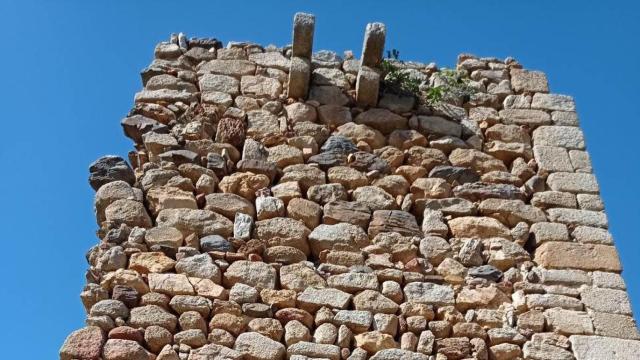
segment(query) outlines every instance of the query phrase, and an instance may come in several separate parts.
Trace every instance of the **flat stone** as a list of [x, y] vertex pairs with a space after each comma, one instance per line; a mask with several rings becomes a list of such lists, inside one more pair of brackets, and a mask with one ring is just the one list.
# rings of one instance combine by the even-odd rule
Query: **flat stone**
[[444, 165], [440, 165], [433, 168], [429, 173], [429, 177], [441, 178], [446, 180], [450, 183], [456, 182], [459, 184], [472, 183], [476, 182], [480, 180], [480, 176], [474, 171], [468, 168], [464, 167], [457, 167]]
[[288, 59], [279, 52], [273, 51], [261, 53], [255, 53], [249, 54], [248, 58], [259, 66], [267, 68], [268, 67], [274, 68], [285, 71], [289, 71], [290, 65], [290, 60]]
[[613, 245], [613, 238], [611, 234], [608, 230], [604, 229], [587, 226], [576, 226], [571, 233], [571, 237], [576, 241], [583, 243], [596, 244], [609, 245]]
[[525, 200], [526, 196], [520, 188], [510, 184], [494, 184], [482, 182], [477, 182], [475, 183], [468, 183], [454, 187], [452, 191], [455, 197], [460, 197], [474, 202], [492, 198], [498, 199]]
[[557, 111], [568, 111], [570, 112], [575, 111], [575, 103], [573, 98], [569, 96], [556, 94], [550, 94], [536, 93], [533, 97], [531, 105], [531, 109], [537, 109]]
[[616, 272], [621, 272], [621, 265], [616, 251], [614, 247], [605, 245], [583, 244], [567, 242], [546, 242], [536, 249], [534, 261], [543, 266], [549, 268], [570, 268], [590, 271], [597, 270]]
[[205, 74], [199, 78], [199, 86], [201, 91], [205, 92], [210, 91], [214, 91], [227, 93], [234, 96], [240, 94], [239, 85], [239, 81], [235, 78], [230, 76], [222, 75], [209, 74]]
[[254, 62], [246, 60], [225, 60], [215, 59], [199, 64], [197, 71], [202, 74], [208, 73], [232, 76], [236, 78], [239, 78], [244, 75], [255, 75], [256, 66]]
[[410, 120], [416, 123], [417, 127], [416, 130], [417, 130], [428, 135], [430, 134], [443, 135], [448, 135], [456, 137], [461, 137], [462, 127], [459, 123], [451, 121], [441, 117], [435, 116], [417, 116], [417, 118]]
[[377, 108], [373, 108], [359, 114], [354, 121], [358, 124], [364, 124], [377, 130], [386, 135], [390, 134], [393, 130], [403, 129], [407, 127], [407, 119], [388, 110]]
[[376, 210], [369, 225], [368, 232], [369, 237], [373, 238], [380, 233], [387, 232], [393, 232], [398, 233], [404, 236], [421, 236], [422, 233], [414, 216], [410, 213], [398, 210]]
[[221, 359], [241, 360], [244, 358], [243, 354], [239, 352], [221, 345], [213, 344], [208, 344], [197, 349], [193, 350], [189, 353], [188, 360], [202, 360]]
[[637, 325], [632, 316], [621, 315], [597, 312], [590, 312], [590, 316], [592, 317], [596, 335], [627, 339], [632, 339], [636, 340], [640, 339], [640, 334], [638, 331]]
[[584, 334], [586, 335], [593, 334], [593, 327], [591, 319], [587, 313], [556, 308], [545, 310], [544, 315], [546, 319], [546, 323], [549, 330], [565, 335], [580, 335]]
[[533, 140], [535, 145], [540, 145], [561, 147], [569, 149], [581, 150], [585, 148], [585, 142], [583, 133], [580, 128], [572, 126], [542, 126], [533, 131]]
[[259, 76], [242, 76], [240, 86], [242, 94], [248, 96], [259, 98], [275, 99], [282, 93], [282, 84], [276, 79], [258, 75]]
[[208, 210], [192, 209], [167, 209], [160, 211], [156, 219], [157, 226], [167, 226], [174, 227], [181, 231], [185, 236], [191, 233], [195, 233], [200, 237], [216, 234], [226, 237], [232, 236], [233, 232], [233, 222], [221, 215]]
[[392, 300], [381, 294], [380, 292], [372, 290], [365, 290], [354, 296], [353, 301], [354, 307], [356, 310], [369, 311], [373, 313], [395, 314], [398, 309], [398, 305]]
[[599, 187], [596, 179], [593, 174], [583, 173], [558, 172], [549, 175], [547, 179], [547, 183], [552, 190], [573, 193], [590, 193], [595, 194], [599, 192]]
[[337, 289], [327, 288], [320, 289], [314, 288], [307, 288], [298, 294], [297, 301], [298, 305], [303, 309], [307, 309], [313, 312], [321, 307], [325, 306], [338, 309], [346, 309], [351, 301], [352, 295], [343, 291]]
[[352, 331], [356, 333], [360, 333], [368, 330], [372, 324], [373, 318], [372, 314], [368, 311], [356, 310], [340, 310], [334, 315], [333, 322], [339, 325], [345, 325]]
[[[503, 124], [526, 125], [533, 128], [543, 125], [551, 124], [551, 117], [547, 112], [539, 110], [523, 109], [506, 109], [500, 111], [499, 115], [503, 120]], [[551, 145], [549, 144], [543, 144], [533, 141], [537, 145]]]
[[557, 208], [547, 209], [548, 221], [562, 223], [571, 226], [589, 226], [593, 227], [606, 228], [608, 225], [607, 215], [603, 212], [582, 210]]
[[369, 238], [362, 228], [355, 225], [344, 223], [339, 223], [334, 225], [330, 225], [322, 224], [315, 228], [309, 235], [309, 243], [313, 254], [316, 256], [323, 250], [329, 250], [335, 247], [344, 247], [352, 249], [360, 249], [370, 244]]
[[481, 202], [478, 208], [480, 213], [485, 216], [489, 216], [494, 218], [511, 227], [513, 227], [520, 222], [524, 222], [531, 224], [546, 221], [546, 217], [543, 211], [531, 205], [526, 205], [523, 201], [519, 200], [488, 199]]
[[338, 289], [346, 292], [353, 293], [364, 290], [378, 290], [378, 281], [377, 276], [373, 273], [365, 273], [347, 272], [347, 273], [329, 276], [327, 279], [327, 283], [330, 287]]
[[594, 336], [575, 335], [570, 337], [570, 341], [577, 360], [599, 360], [603, 359], [628, 360], [633, 360], [637, 358], [637, 354], [640, 354], [640, 341]]
[[166, 294], [171, 296], [178, 295], [194, 295], [195, 293], [194, 289], [187, 276], [183, 274], [177, 274], [165, 273], [161, 274], [157, 273], [150, 273], [148, 276], [149, 286], [152, 291]]
[[453, 289], [451, 287], [443, 285], [438, 285], [433, 283], [414, 282], [407, 284], [404, 288], [405, 299], [410, 302], [422, 303], [430, 305], [441, 306], [450, 306], [455, 304], [454, 293]]
[[563, 224], [546, 222], [539, 222], [531, 225], [530, 232], [533, 236], [532, 237], [533, 241], [536, 246], [540, 246], [542, 243], [552, 241], [569, 241], [569, 234], [567, 226]]
[[543, 343], [538, 343], [530, 341], [526, 343], [523, 348], [523, 354], [525, 359], [536, 360], [576, 360], [571, 352], [560, 347], [549, 344]]
[[209, 279], [216, 283], [220, 283], [221, 275], [220, 269], [214, 264], [212, 258], [207, 254], [200, 254], [192, 256], [186, 257], [179, 260], [175, 265], [176, 273], [180, 274], [184, 274], [190, 277]]
[[568, 152], [565, 148], [550, 146], [537, 145], [533, 147], [534, 155], [540, 169], [549, 172], [573, 172], [574, 169], [571, 163]]
[[512, 85], [514, 90], [519, 93], [522, 92], [540, 92], [545, 93], [549, 91], [547, 77], [543, 72], [520, 69], [511, 69], [510, 72]]
[[475, 237], [485, 238], [498, 237], [509, 238], [511, 237], [509, 229], [497, 220], [489, 217], [473, 217], [469, 216], [467, 217], [460, 217], [449, 220], [448, 224], [452, 233], [456, 237], [464, 237], [462, 238]]
[[429, 356], [424, 354], [400, 349], [383, 349], [374, 354], [369, 360], [428, 360]]
[[323, 211], [323, 224], [332, 225], [342, 222], [359, 226], [364, 229], [368, 228], [370, 217], [371, 219], [371, 212], [368, 206], [359, 202], [351, 202], [339, 200], [335, 200], [325, 204]]
[[586, 288], [581, 293], [581, 299], [587, 308], [594, 311], [615, 314], [632, 315], [631, 305], [627, 293], [623, 290], [592, 288]]
[[291, 358], [296, 355], [301, 355], [307, 358], [320, 358], [334, 360], [340, 360], [340, 349], [337, 345], [323, 344], [318, 344], [305, 341], [301, 341], [291, 345], [287, 349], [287, 355]]

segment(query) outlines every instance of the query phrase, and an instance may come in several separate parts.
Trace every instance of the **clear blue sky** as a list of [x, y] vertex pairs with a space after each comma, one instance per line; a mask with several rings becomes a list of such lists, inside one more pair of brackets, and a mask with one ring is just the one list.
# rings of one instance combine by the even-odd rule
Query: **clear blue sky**
[[637, 233], [640, 209], [638, 192], [640, 115], [637, 98], [640, 81], [639, 4], [633, 1], [347, 1], [281, 1], [274, 5], [263, 1], [203, 1], [190, 3], [174, 1], [60, 1], [0, 0], [0, 31], [2, 35], [0, 103], [3, 134], [0, 149], [2, 205], [0, 209], [2, 256], [0, 263], [0, 307], [3, 311], [2, 359], [54, 359], [67, 333], [83, 325], [84, 314], [78, 295], [84, 283], [85, 251], [97, 242], [92, 205], [93, 192], [87, 182], [87, 166], [104, 153], [125, 156], [132, 145], [122, 134], [119, 122], [132, 105], [134, 93], [140, 89], [139, 71], [151, 61], [155, 43], [169, 38], [169, 33], [182, 31], [193, 37], [215, 36], [223, 41], [242, 40], [283, 45], [290, 42], [292, 15], [297, 11], [315, 12], [317, 20], [314, 48], [360, 52], [365, 23], [382, 20], [388, 27], [387, 45], [401, 50], [401, 58], [451, 66], [460, 52], [499, 57], [513, 56], [528, 68], [546, 71], [553, 92], [574, 95], [608, 211], [610, 226], [622, 258], [626, 279], [636, 312], [640, 311], [640, 244]]

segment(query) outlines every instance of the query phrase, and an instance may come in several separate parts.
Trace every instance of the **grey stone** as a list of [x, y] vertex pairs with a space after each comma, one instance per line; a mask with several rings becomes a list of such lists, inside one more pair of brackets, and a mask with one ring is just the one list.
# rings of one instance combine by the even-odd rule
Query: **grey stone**
[[533, 133], [533, 140], [535, 145], [539, 145], [563, 147], [569, 149], [581, 150], [585, 148], [585, 144], [583, 132], [580, 128], [571, 126], [539, 126]]
[[381, 23], [370, 23], [366, 26], [362, 51], [361, 62], [361, 66], [365, 66], [375, 68], [379, 65], [382, 60], [384, 47], [385, 45], [386, 29], [385, 25]]
[[534, 146], [533, 149], [534, 155], [539, 168], [547, 172], [573, 172], [573, 167], [568, 152], [565, 148], [539, 145], [541, 146]]
[[426, 134], [427, 135], [433, 134], [440, 135], [447, 135], [457, 137], [461, 137], [462, 127], [459, 123], [452, 121], [446, 119], [441, 117], [435, 116], [417, 116], [417, 119], [412, 119], [417, 125], [417, 130]]
[[558, 208], [547, 209], [548, 219], [553, 222], [557, 222], [569, 225], [579, 226], [580, 225], [606, 228], [608, 225], [608, 221], [605, 213], [585, 210], [568, 209]]
[[604, 359], [613, 360], [635, 360], [640, 352], [640, 341], [594, 336], [575, 335], [570, 337], [570, 341], [574, 352], [576, 360], [600, 360]]
[[599, 187], [596, 179], [593, 174], [564, 172], [557, 172], [549, 175], [547, 179], [547, 183], [552, 190], [557, 191], [575, 193], [599, 193]]
[[570, 112], [575, 111], [575, 103], [572, 97], [564, 95], [536, 93], [533, 97], [531, 105], [531, 108], [536, 109], [566, 111]]
[[236, 340], [234, 345], [234, 349], [244, 355], [244, 359], [249, 360], [279, 360], [284, 358], [285, 354], [285, 346], [279, 342], [275, 341], [268, 337], [256, 332], [247, 332], [239, 335]]
[[616, 314], [628, 315], [632, 315], [630, 301], [626, 292], [622, 290], [594, 288], [586, 288], [581, 293], [581, 299], [587, 308], [594, 311]]
[[293, 57], [301, 57], [310, 59], [312, 54], [313, 40], [315, 25], [315, 15], [299, 12], [294, 15], [293, 25], [292, 54]]
[[114, 181], [124, 181], [130, 185], [133, 185], [136, 180], [133, 170], [131, 168], [124, 159], [118, 156], [110, 155], [100, 158], [91, 164], [89, 168], [90, 175], [89, 178], [89, 183], [94, 190], [98, 190], [101, 186]]
[[455, 304], [453, 289], [449, 286], [423, 282], [414, 282], [407, 284], [404, 288], [405, 299], [410, 302], [422, 303], [430, 305], [441, 306], [449, 306]]
[[289, 72], [288, 86], [287, 93], [288, 97], [297, 99], [300, 98], [306, 98], [309, 91], [309, 85], [311, 73], [311, 65], [308, 58], [295, 56], [291, 58], [291, 64]]

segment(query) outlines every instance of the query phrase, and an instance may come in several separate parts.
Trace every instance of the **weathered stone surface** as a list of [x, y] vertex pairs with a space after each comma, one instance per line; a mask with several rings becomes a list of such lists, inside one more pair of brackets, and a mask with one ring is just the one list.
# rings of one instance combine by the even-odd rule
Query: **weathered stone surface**
[[340, 360], [340, 349], [337, 345], [323, 344], [318, 344], [305, 341], [301, 341], [292, 345], [287, 348], [287, 353], [290, 358], [296, 355], [300, 355], [304, 356], [308, 358], [323, 358], [333, 360]]
[[255, 228], [252, 236], [262, 241], [268, 246], [291, 246], [297, 248], [302, 251], [305, 255], [309, 255], [309, 243], [313, 250], [313, 244], [310, 238], [308, 243], [307, 238], [312, 234], [302, 222], [290, 218], [282, 217], [277, 217], [269, 219], [255, 222]]
[[497, 220], [493, 218], [485, 217], [460, 217], [449, 220], [448, 223], [452, 233], [456, 237], [477, 237], [484, 238], [499, 237], [510, 238], [511, 236], [508, 228]]
[[557, 191], [575, 193], [599, 193], [599, 187], [594, 175], [593, 174], [581, 173], [558, 172], [549, 175], [547, 179], [547, 183], [552, 190]]
[[570, 337], [571, 345], [577, 360], [595, 360], [604, 359], [631, 360], [635, 359], [640, 351], [640, 341], [594, 336], [575, 335]]
[[400, 129], [406, 128], [407, 124], [407, 119], [388, 110], [377, 108], [373, 108], [359, 114], [354, 121], [358, 124], [366, 125], [377, 130], [386, 135], [390, 134], [392, 131]]
[[369, 238], [362, 228], [355, 225], [344, 223], [340, 223], [333, 225], [322, 224], [315, 228], [309, 235], [309, 243], [312, 253], [317, 256], [322, 250], [328, 250], [340, 246], [353, 249], [359, 249], [369, 245]]
[[630, 301], [626, 292], [622, 290], [591, 288], [586, 288], [581, 293], [581, 299], [587, 308], [594, 311], [615, 314], [632, 315]]
[[105, 344], [102, 351], [102, 358], [105, 360], [149, 360], [154, 358], [154, 355], [150, 353], [136, 341], [116, 339], [109, 339]]
[[321, 288], [326, 286], [326, 282], [314, 269], [302, 263], [288, 265], [280, 267], [280, 280], [281, 286], [285, 289], [295, 290], [295, 291], [299, 292], [309, 287]]
[[227, 237], [233, 235], [233, 223], [228, 219], [214, 212], [207, 210], [181, 209], [164, 209], [158, 214], [156, 221], [158, 226], [167, 226], [176, 228], [186, 235], [190, 233], [196, 233], [199, 237], [216, 234]]
[[223, 282], [226, 286], [232, 286], [237, 283], [241, 283], [252, 286], [260, 290], [263, 289], [274, 289], [277, 276], [276, 270], [271, 266], [265, 263], [260, 262], [242, 261], [236, 261], [229, 266], [224, 273]]
[[101, 356], [103, 344], [105, 343], [106, 338], [101, 329], [96, 326], [89, 326], [72, 332], [66, 339], [59, 352], [60, 358], [62, 360], [70, 360], [74, 359], [85, 360], [98, 360]]
[[454, 305], [455, 302], [453, 289], [451, 287], [443, 285], [439, 285], [432, 283], [413, 282], [408, 284], [404, 288], [404, 294], [407, 301], [438, 306], [447, 306]]
[[375, 210], [373, 214], [368, 230], [368, 234], [370, 238], [374, 238], [377, 235], [384, 232], [393, 232], [398, 233], [404, 236], [418, 236], [423, 235], [414, 216], [410, 213], [398, 210]]
[[510, 72], [511, 78], [511, 82], [513, 87], [516, 92], [540, 92], [545, 93], [549, 91], [548, 86], [547, 78], [545, 74], [541, 72], [537, 71], [533, 71], [520, 69], [511, 69]]
[[283, 359], [285, 355], [285, 346], [282, 344], [256, 332], [246, 332], [248, 333], [243, 333], [238, 336], [235, 342], [234, 349], [244, 355], [244, 358], [248, 360], [276, 360]]
[[97, 160], [90, 165], [89, 170], [90, 171], [89, 182], [94, 190], [98, 190], [103, 185], [113, 181], [123, 181], [131, 185], [136, 181], [135, 176], [130, 166], [120, 157], [111, 155], [109, 156], [105, 156]]
[[371, 216], [371, 212], [368, 206], [359, 202], [351, 202], [339, 200], [335, 200], [325, 204], [323, 211], [323, 224], [334, 225], [342, 222], [359, 226], [365, 229], [369, 228], [368, 227]]
[[316, 288], [306, 288], [298, 295], [297, 300], [298, 305], [303, 309], [307, 309], [310, 311], [314, 311], [323, 306], [339, 309], [346, 309], [350, 302], [353, 295], [337, 289], [327, 288], [318, 289]]
[[599, 270], [617, 272], [621, 272], [621, 265], [616, 251], [614, 247], [605, 245], [583, 244], [564, 242], [546, 242], [536, 250], [534, 261], [545, 267], [552, 268], [571, 268], [585, 270]]

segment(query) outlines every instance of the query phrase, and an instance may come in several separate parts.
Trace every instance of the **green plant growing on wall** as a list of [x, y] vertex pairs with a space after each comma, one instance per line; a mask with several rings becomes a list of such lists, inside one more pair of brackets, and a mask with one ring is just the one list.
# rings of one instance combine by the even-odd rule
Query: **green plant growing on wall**
[[431, 75], [436, 77], [432, 85], [421, 87], [420, 81], [412, 76], [407, 72], [395, 65], [391, 59], [398, 60], [399, 54], [398, 50], [394, 49], [391, 51], [387, 51], [387, 59], [383, 60], [380, 67], [382, 71], [383, 78], [382, 85], [382, 92], [405, 96], [414, 96], [421, 102], [433, 107], [437, 106], [442, 103], [446, 102], [459, 98], [466, 99], [476, 91], [470, 85], [470, 80], [464, 71], [444, 69]]
[[404, 72], [390, 61], [385, 59], [381, 64], [381, 69], [384, 75], [383, 86], [383, 92], [388, 92], [399, 95], [412, 96], [419, 96], [420, 91], [419, 89], [420, 81], [411, 77], [408, 73]]
[[436, 78], [435, 84], [438, 85], [429, 86], [424, 93], [423, 97], [426, 103], [431, 106], [435, 106], [441, 103], [458, 98], [465, 100], [476, 91], [470, 86], [470, 80], [465, 72], [457, 70], [444, 69], [433, 74]]

